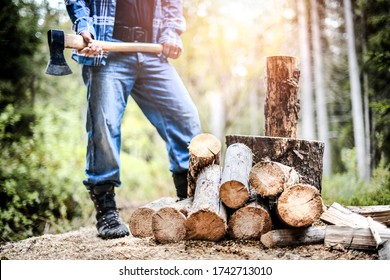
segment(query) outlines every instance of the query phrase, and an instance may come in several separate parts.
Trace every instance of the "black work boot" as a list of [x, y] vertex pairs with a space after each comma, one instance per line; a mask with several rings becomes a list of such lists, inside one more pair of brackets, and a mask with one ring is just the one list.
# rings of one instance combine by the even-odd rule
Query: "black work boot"
[[186, 169], [185, 171], [178, 173], [173, 173], [172, 175], [175, 187], [176, 187], [176, 191], [177, 197], [181, 200], [187, 198], [188, 186], [187, 176], [188, 172]]
[[99, 236], [104, 239], [111, 239], [123, 237], [129, 235], [129, 231], [125, 224], [120, 220], [119, 213], [116, 207], [115, 197], [114, 186], [95, 186], [88, 190], [91, 198], [94, 204], [96, 211], [96, 218], [97, 222], [96, 227], [98, 231]]

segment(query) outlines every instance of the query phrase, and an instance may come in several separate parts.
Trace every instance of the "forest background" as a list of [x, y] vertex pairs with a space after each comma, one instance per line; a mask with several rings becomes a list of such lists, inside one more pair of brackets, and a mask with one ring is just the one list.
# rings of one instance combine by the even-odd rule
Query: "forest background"
[[[213, 133], [225, 144], [224, 135], [229, 134], [263, 135], [265, 89], [264, 82], [265, 58], [271, 55], [289, 55], [298, 57], [301, 72], [300, 89], [301, 111], [298, 138], [323, 141], [325, 145], [322, 193], [325, 205], [335, 201], [348, 205], [373, 205], [390, 204], [390, 74], [390, 2], [385, 0], [277, 0], [269, 1], [247, 0], [184, 0], [183, 9], [187, 22], [187, 30], [182, 36], [185, 48], [184, 54], [174, 64], [198, 107], [204, 132]], [[23, 239], [35, 235], [64, 232], [82, 226], [93, 214], [93, 206], [83, 185], [86, 141], [85, 128], [86, 92], [80, 73], [80, 66], [70, 59], [70, 49], [64, 53], [74, 74], [61, 77], [48, 76], [44, 73], [49, 57], [46, 32], [50, 29], [60, 29], [72, 34], [72, 25], [67, 15], [63, 1], [29, 0], [2, 0], [0, 5], [0, 200], [0, 242]], [[162, 196], [174, 196], [174, 190], [164, 143], [131, 99], [123, 120], [121, 165], [122, 185], [117, 194], [120, 203], [149, 201]]]

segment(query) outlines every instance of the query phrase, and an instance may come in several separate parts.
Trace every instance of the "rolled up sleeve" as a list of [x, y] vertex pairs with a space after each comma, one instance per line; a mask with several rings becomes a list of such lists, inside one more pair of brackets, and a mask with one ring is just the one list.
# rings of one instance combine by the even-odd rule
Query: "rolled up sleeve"
[[186, 22], [182, 12], [182, 0], [162, 0], [162, 11], [163, 15], [162, 26], [162, 30], [161, 35], [159, 39], [159, 43], [168, 43], [180, 47], [182, 50], [183, 48], [182, 42], [180, 36], [186, 29]]
[[79, 34], [83, 31], [87, 31], [91, 33], [94, 39], [95, 37], [96, 39], [96, 34], [95, 30], [93, 26], [93, 19], [90, 15], [90, 9], [88, 5], [85, 0], [65, 0], [65, 3], [68, 14], [73, 24], [73, 30], [78, 34]]

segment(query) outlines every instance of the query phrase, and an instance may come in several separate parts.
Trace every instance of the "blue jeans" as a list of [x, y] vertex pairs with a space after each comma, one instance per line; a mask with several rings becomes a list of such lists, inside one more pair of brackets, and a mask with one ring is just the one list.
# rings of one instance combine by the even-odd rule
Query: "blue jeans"
[[83, 78], [87, 88], [88, 107], [86, 128], [88, 137], [86, 171], [87, 178], [83, 182], [88, 188], [100, 185], [111, 185], [120, 186], [120, 157], [121, 135], [121, 124], [129, 95], [133, 98], [148, 119], [154, 126], [166, 144], [170, 165], [170, 171], [176, 174], [188, 169], [189, 159], [188, 146], [192, 138], [201, 132], [200, 122], [197, 110], [181, 79], [172, 65], [165, 59], [161, 58], [154, 54], [138, 53], [109, 53], [106, 66], [83, 66]]

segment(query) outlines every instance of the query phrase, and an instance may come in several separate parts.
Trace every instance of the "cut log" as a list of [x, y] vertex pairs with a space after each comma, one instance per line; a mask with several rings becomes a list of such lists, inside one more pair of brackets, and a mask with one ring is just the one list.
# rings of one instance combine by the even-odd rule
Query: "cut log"
[[231, 238], [236, 239], [259, 239], [261, 235], [271, 230], [272, 228], [272, 222], [269, 211], [266, 207], [257, 201], [253, 201], [247, 205], [235, 211], [233, 215], [230, 217], [228, 225], [228, 234]]
[[186, 235], [185, 220], [194, 198], [188, 198], [177, 202], [171, 205], [165, 206], [159, 209], [152, 217], [152, 228], [153, 234], [156, 240], [161, 243], [178, 242], [185, 239]]
[[189, 147], [189, 154], [190, 156], [189, 161], [188, 184], [188, 197], [192, 197], [194, 194], [196, 186], [196, 181], [199, 173], [206, 167], [213, 164], [220, 164], [221, 142], [213, 134], [202, 133], [194, 137], [191, 141]]
[[294, 168], [287, 166], [277, 162], [269, 161], [261, 161], [254, 165], [250, 172], [249, 181], [251, 186], [255, 192], [263, 197], [268, 197], [270, 196], [275, 197], [282, 193], [284, 189], [288, 187], [299, 183], [299, 175]]
[[252, 167], [252, 152], [246, 145], [239, 143], [227, 147], [226, 153], [220, 189], [220, 197], [223, 203], [228, 207], [233, 209], [237, 209], [245, 205], [250, 196], [249, 178], [249, 174]]
[[297, 67], [297, 60], [295, 57], [287, 56], [271, 56], [266, 58], [266, 83], [265, 106], [264, 110], [265, 118], [265, 135], [268, 136], [279, 137], [296, 138], [297, 124], [298, 121], [300, 108], [298, 94], [300, 72]]
[[293, 246], [316, 244], [323, 243], [325, 238], [325, 234], [326, 226], [322, 226], [314, 227], [313, 226], [305, 228], [283, 229], [279, 229], [270, 231], [262, 235], [260, 241], [261, 239], [262, 244], [268, 248], [278, 247]]
[[[369, 226], [367, 219], [362, 215], [355, 213], [343, 206], [336, 202], [335, 202], [325, 210], [320, 217], [323, 222], [340, 226], [347, 226], [355, 228], [359, 228], [361, 227], [368, 228]], [[378, 228], [386, 228], [386, 226], [378, 222], [374, 221], [375, 227]]]
[[[331, 246], [342, 245], [345, 249], [368, 250], [376, 250], [377, 244], [372, 234], [370, 229], [368, 227], [362, 228], [357, 228], [346, 226], [337, 226], [333, 225], [331, 226], [327, 226], [325, 236], [324, 244], [327, 246]], [[377, 231], [383, 241], [390, 240], [390, 228], [377, 228]]]
[[226, 144], [229, 146], [235, 143], [242, 143], [248, 146], [253, 151], [253, 165], [261, 161], [275, 161], [294, 168], [300, 176], [300, 183], [312, 185], [321, 191], [322, 171], [323, 156], [324, 146], [323, 142], [302, 140], [297, 139], [274, 137], [251, 136], [239, 135], [226, 135]]
[[318, 190], [311, 185], [303, 184], [298, 184], [290, 187], [283, 192], [280, 196], [277, 201], [277, 214], [280, 220], [285, 224], [292, 227], [307, 227], [318, 221], [323, 211], [323, 207], [324, 207], [321, 196]]
[[163, 197], [136, 209], [130, 217], [129, 226], [131, 233], [134, 237], [149, 237], [153, 236], [152, 223], [152, 218], [153, 214], [161, 208], [175, 203], [177, 199], [170, 197]]
[[357, 213], [366, 217], [371, 216], [373, 220], [374, 220], [387, 226], [388, 228], [390, 225], [390, 205], [372, 205], [368, 206], [347, 206], [345, 207], [355, 213]]
[[199, 174], [194, 195], [194, 200], [189, 212], [185, 224], [187, 232], [187, 239], [194, 240], [219, 241], [225, 236], [227, 225], [227, 216], [225, 208], [219, 197], [219, 189], [221, 177], [221, 169], [219, 165], [214, 164], [207, 167]]

